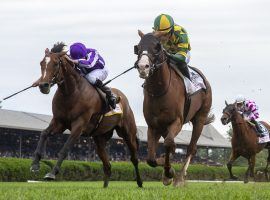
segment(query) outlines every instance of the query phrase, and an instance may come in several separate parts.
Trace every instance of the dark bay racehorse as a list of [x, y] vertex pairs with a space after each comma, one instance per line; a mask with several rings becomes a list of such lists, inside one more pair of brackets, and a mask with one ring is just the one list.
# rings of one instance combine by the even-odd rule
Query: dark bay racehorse
[[66, 157], [69, 150], [78, 139], [82, 133], [92, 136], [96, 145], [98, 154], [103, 163], [104, 177], [104, 187], [108, 186], [109, 178], [111, 174], [111, 167], [107, 153], [105, 149], [106, 142], [111, 138], [114, 130], [116, 130], [118, 135], [123, 138], [129, 149], [131, 156], [131, 160], [135, 168], [136, 174], [136, 180], [139, 187], [143, 187], [139, 172], [137, 155], [138, 145], [138, 140], [136, 136], [136, 126], [134, 116], [126, 97], [122, 92], [116, 89], [112, 89], [115, 94], [120, 97], [120, 105], [123, 111], [123, 115], [114, 115], [108, 118], [108, 122], [101, 121], [100, 126], [96, 127], [97, 123], [102, 115], [104, 106], [100, 96], [95, 88], [89, 84], [87, 80], [81, 76], [75, 71], [74, 66], [66, 57], [66, 52], [63, 50], [65, 45], [62, 43], [57, 43], [50, 52], [47, 48], [44, 57], [40, 64], [42, 74], [39, 80], [39, 87], [41, 92], [45, 94], [49, 94], [51, 85], [57, 84], [58, 88], [53, 98], [52, 105], [53, 117], [49, 125], [41, 134], [34, 156], [31, 168], [32, 171], [38, 171], [40, 167], [39, 162], [42, 156], [44, 150], [44, 146], [48, 136], [63, 132], [68, 128], [71, 132], [68, 139], [60, 151], [58, 160], [52, 171], [45, 176], [45, 179], [55, 179], [55, 175], [59, 172], [61, 164]]
[[[163, 185], [170, 185], [173, 177], [174, 182], [174, 186], [178, 186], [184, 183], [184, 178], [191, 159], [196, 153], [196, 145], [202, 131], [204, 125], [210, 123], [214, 120], [214, 116], [209, 114], [212, 102], [212, 95], [211, 88], [207, 80], [205, 78], [206, 90], [202, 90], [196, 93], [196, 103], [191, 106], [189, 113], [185, 119], [184, 113], [186, 98], [186, 91], [184, 82], [168, 64], [166, 55], [159, 40], [159, 35], [157, 35], [150, 33], [144, 35], [140, 30], [139, 34], [141, 38], [139, 44], [134, 47], [135, 52], [138, 56], [137, 65], [139, 73], [141, 78], [145, 79], [144, 88], [144, 92], [143, 113], [148, 126], [148, 157], [147, 162], [151, 167], [164, 166], [163, 181]], [[182, 128], [183, 124], [190, 121], [193, 123], [193, 128], [191, 140], [187, 150], [187, 157], [181, 171], [176, 174], [170, 163], [170, 154], [175, 152], [175, 146], [174, 138], [178, 135]], [[156, 159], [156, 149], [161, 136], [164, 138], [165, 158], [163, 157]]]
[[[248, 160], [248, 168], [245, 174], [244, 182], [247, 183], [249, 176], [254, 177], [255, 158], [257, 153], [258, 153], [265, 148], [268, 148], [268, 152], [267, 165], [264, 171], [265, 173], [266, 180], [269, 180], [268, 175], [268, 166], [270, 162], [270, 147], [267, 143], [259, 144], [255, 128], [248, 123], [244, 119], [241, 115], [237, 110], [236, 104], [229, 104], [225, 101], [226, 106], [223, 110], [223, 114], [221, 118], [222, 124], [225, 125], [231, 122], [233, 130], [231, 142], [232, 146], [232, 150], [229, 162], [227, 163], [227, 167], [229, 171], [231, 179], [237, 179], [237, 177], [232, 174], [232, 164], [240, 155]], [[262, 122], [268, 130], [270, 130], [270, 126], [266, 123]]]

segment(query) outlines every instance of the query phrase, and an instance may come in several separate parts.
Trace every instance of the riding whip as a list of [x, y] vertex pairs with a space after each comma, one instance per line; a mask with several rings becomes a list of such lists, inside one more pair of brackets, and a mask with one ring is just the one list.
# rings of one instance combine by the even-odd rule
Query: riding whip
[[137, 67], [134, 66], [126, 70], [120, 74], [109, 80], [103, 84], [103, 86], [107, 85], [109, 83], [120, 76], [126, 73], [132, 69]]
[[32, 85], [28, 87], [21, 90], [17, 92], [2, 99], [0, 99], [0, 109], [2, 106], [1, 105], [2, 101], [6, 100], [20, 93], [33, 87]]

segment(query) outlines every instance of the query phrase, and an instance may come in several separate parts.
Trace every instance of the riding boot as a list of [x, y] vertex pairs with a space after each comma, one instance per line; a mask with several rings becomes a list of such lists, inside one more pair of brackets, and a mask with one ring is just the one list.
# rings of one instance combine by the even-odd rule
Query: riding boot
[[116, 100], [117, 100], [115, 96], [113, 94], [110, 88], [106, 86], [104, 86], [101, 80], [97, 79], [95, 85], [103, 91], [106, 95], [106, 97], [108, 101], [110, 106], [114, 109], [116, 108]]
[[260, 137], [262, 136], [263, 131], [261, 127], [257, 121], [253, 119], [253, 120], [250, 121], [253, 123], [254, 123], [257, 130], [257, 136]]
[[178, 67], [178, 68], [182, 73], [182, 74], [190, 80], [191, 80], [189, 71], [187, 63], [183, 62], [180, 63], [179, 61], [176, 66]]

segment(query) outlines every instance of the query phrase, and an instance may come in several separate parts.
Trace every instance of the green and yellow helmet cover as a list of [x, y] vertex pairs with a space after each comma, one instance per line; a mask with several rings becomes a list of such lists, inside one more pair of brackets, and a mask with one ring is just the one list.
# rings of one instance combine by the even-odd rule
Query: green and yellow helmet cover
[[161, 31], [168, 32], [172, 30], [170, 29], [172, 29], [174, 25], [174, 21], [172, 17], [170, 15], [164, 14], [160, 14], [160, 15], [156, 17], [154, 21], [154, 25], [153, 29], [156, 31]]

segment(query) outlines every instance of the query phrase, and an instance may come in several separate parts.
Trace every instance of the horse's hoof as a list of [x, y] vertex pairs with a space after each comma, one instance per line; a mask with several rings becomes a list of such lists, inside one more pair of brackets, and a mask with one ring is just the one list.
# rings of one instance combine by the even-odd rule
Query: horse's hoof
[[165, 176], [162, 177], [163, 184], [164, 186], [168, 186], [172, 183], [173, 179], [174, 178], [168, 178]]
[[103, 188], [107, 188], [109, 183], [109, 181], [104, 181]]
[[30, 172], [38, 172], [40, 168], [40, 166], [38, 165], [32, 165], [30, 168]]
[[233, 175], [234, 176], [230, 177], [232, 180], [238, 180], [238, 177]]
[[138, 187], [142, 188], [143, 187], [143, 183], [140, 179], [140, 181], [137, 181], [137, 183]]
[[244, 178], [244, 182], [245, 184], [249, 182], [248, 178]]
[[173, 186], [176, 187], [181, 187], [185, 185], [185, 180], [183, 175], [180, 171], [180, 173], [178, 173], [175, 177], [173, 181]]
[[44, 177], [45, 180], [50, 181], [57, 179], [56, 178], [56, 176], [55, 175], [51, 173], [47, 173]]
[[169, 177], [166, 176], [164, 171], [163, 169], [162, 177], [163, 185], [167, 186], [171, 184], [173, 180], [174, 174], [175, 176], [175, 172], [174, 168], [170, 168], [169, 173]]

